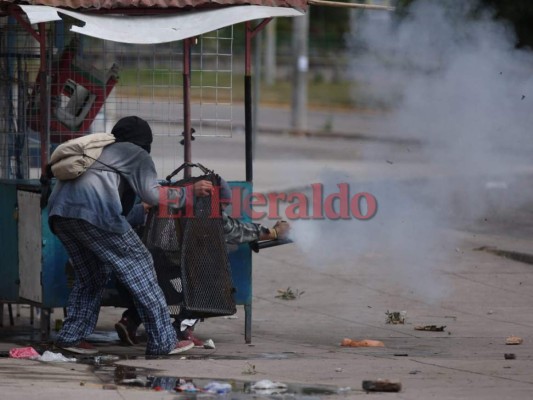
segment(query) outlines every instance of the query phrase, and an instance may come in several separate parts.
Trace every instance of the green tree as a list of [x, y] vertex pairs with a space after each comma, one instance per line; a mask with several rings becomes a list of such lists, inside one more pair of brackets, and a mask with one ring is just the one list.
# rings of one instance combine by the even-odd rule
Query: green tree
[[511, 22], [514, 26], [517, 37], [517, 47], [526, 47], [533, 48], [533, 1], [529, 0], [483, 0], [483, 3], [492, 6], [496, 11], [495, 18], [506, 20]]
[[[514, 28], [517, 37], [516, 46], [522, 48], [533, 48], [533, 0], [479, 0], [477, 7], [478, 12], [490, 6], [494, 11], [494, 19], [510, 22]], [[400, 15], [404, 15], [408, 13], [410, 6], [414, 3], [429, 0], [398, 0], [397, 7]], [[448, 1], [449, 7], [454, 7], [454, 3], [458, 4], [462, 4], [463, 0]]]

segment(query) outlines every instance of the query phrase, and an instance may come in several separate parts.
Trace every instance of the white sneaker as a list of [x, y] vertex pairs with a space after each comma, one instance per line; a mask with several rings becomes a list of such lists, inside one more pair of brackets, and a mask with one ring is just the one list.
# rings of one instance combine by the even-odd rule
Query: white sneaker
[[186, 351], [191, 349], [195, 346], [193, 341], [188, 340], [181, 340], [183, 341], [178, 341], [174, 349], [167, 354], [171, 355], [178, 354]]

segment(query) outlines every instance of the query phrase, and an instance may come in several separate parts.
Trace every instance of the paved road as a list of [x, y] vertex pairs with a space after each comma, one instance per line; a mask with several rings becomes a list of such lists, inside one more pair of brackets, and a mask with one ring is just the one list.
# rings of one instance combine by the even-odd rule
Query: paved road
[[[119, 385], [103, 391], [103, 384], [119, 382], [124, 373], [141, 377], [151, 374], [163, 376], [242, 381], [272, 380], [311, 386], [326, 385], [346, 391], [322, 398], [360, 398], [362, 379], [399, 379], [404, 387], [399, 394], [375, 394], [375, 398], [429, 399], [529, 399], [533, 383], [530, 371], [533, 364], [532, 266], [486, 251], [492, 247], [516, 253], [528, 253], [533, 235], [529, 196], [531, 168], [520, 161], [499, 172], [460, 173], [428, 158], [418, 145], [399, 141], [330, 140], [265, 134], [259, 138], [254, 183], [257, 191], [304, 189], [311, 183], [323, 182], [334, 191], [338, 182], [349, 182], [355, 190], [368, 189], [378, 197], [379, 211], [371, 221], [293, 221], [296, 244], [265, 250], [254, 256], [253, 344], [245, 345], [243, 337], [244, 311], [238, 310], [237, 319], [216, 318], [199, 324], [197, 335], [214, 339], [218, 349], [211, 351], [196, 349], [184, 354], [185, 358], [144, 360], [142, 346], [127, 348], [118, 345], [112, 329], [122, 310], [111, 308], [103, 309], [94, 342], [105, 353], [123, 357], [116, 365], [54, 364], [0, 358], [2, 399], [37, 398], [44, 400], [60, 398], [99, 399], [176, 398], [177, 394]], [[243, 138], [236, 135], [231, 139], [198, 138], [193, 153], [198, 159], [231, 179], [242, 179]], [[0, 330], [0, 351], [27, 344], [42, 346], [28, 334], [28, 309], [24, 309], [14, 328]], [[345, 338], [383, 340], [385, 348], [345, 348], [338, 345]], [[160, 138], [153, 151], [161, 169], [172, 167], [172, 157], [160, 157], [172, 144]], [[395, 325], [386, 323], [386, 311], [407, 311], [406, 324]], [[305, 293], [290, 302], [276, 297], [278, 290], [289, 288]], [[442, 332], [416, 331], [418, 325], [446, 326]], [[519, 335], [525, 342], [516, 346], [505, 345], [506, 336]], [[515, 353], [516, 360], [504, 360], [504, 353]]]

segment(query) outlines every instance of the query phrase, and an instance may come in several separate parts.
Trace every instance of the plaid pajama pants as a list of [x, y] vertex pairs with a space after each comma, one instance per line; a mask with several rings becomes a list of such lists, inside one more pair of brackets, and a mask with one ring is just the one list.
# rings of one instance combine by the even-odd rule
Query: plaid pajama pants
[[133, 230], [120, 234], [105, 231], [83, 220], [54, 216], [52, 222], [53, 230], [65, 247], [71, 259], [75, 272], [75, 282], [67, 303], [67, 316], [56, 340], [57, 344], [66, 345], [75, 345], [93, 333], [97, 322], [102, 294], [112, 270], [118, 279], [130, 292], [145, 328], [147, 339], [146, 353], [151, 355], [166, 354], [175, 347], [177, 340], [176, 333], [172, 325], [164, 296], [158, 284], [151, 255]]

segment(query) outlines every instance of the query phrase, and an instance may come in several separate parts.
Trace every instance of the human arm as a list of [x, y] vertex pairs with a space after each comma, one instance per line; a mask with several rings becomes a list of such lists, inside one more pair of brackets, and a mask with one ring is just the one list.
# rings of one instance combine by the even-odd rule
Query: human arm
[[236, 244], [252, 242], [258, 240], [271, 240], [287, 238], [290, 228], [289, 224], [284, 221], [278, 221], [273, 228], [268, 228], [260, 224], [248, 222], [243, 222], [237, 219], [235, 219], [223, 212], [222, 214], [223, 222], [223, 230], [226, 243], [231, 244]]
[[213, 186], [210, 181], [202, 180], [196, 182], [189, 187], [167, 186], [161, 186], [158, 180], [154, 162], [147, 152], [140, 151], [130, 161], [128, 167], [123, 175], [140, 199], [149, 206], [162, 206], [174, 208], [184, 208], [187, 197], [187, 190], [192, 190], [193, 197], [202, 197], [210, 195], [213, 190]]
[[145, 225], [146, 215], [151, 207], [149, 204], [143, 202], [139, 202], [132, 207], [131, 211], [127, 214], [126, 218], [128, 222], [132, 227], [140, 226]]

